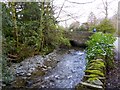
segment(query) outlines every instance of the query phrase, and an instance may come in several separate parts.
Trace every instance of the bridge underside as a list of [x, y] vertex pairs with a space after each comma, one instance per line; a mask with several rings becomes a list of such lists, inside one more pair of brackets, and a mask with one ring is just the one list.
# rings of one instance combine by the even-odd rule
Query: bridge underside
[[70, 40], [70, 44], [74, 47], [78, 47], [85, 48], [88, 46], [84, 43], [72, 40]]
[[70, 43], [71, 45], [75, 47], [87, 48], [85, 47], [87, 47], [86, 42], [93, 33], [86, 31], [78, 31], [80, 32], [76, 31], [78, 32], [69, 32], [66, 36], [68, 39], [69, 37]]

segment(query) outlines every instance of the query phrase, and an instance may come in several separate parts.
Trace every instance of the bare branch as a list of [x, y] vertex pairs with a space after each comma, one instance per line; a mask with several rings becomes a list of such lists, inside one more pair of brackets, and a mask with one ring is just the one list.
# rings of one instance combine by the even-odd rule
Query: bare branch
[[75, 19], [73, 20], [77, 21], [76, 18], [78, 18], [84, 14], [83, 12], [82, 14], [78, 16], [79, 15], [75, 16], [72, 16], [74, 15], [63, 10], [63, 12], [68, 13], [66, 15], [70, 17], [70, 18], [64, 20], [60, 20], [59, 22], [68, 21], [66, 20]]
[[106, 7], [105, 2], [102, 0], [102, 2], [104, 6], [105, 9]]
[[[76, 20], [77, 18], [79, 18], [79, 16], [70, 17], [71, 17], [63, 20], [60, 20], [58, 22], [64, 22], [64, 21], [68, 21], [68, 20], [73, 19], [74, 21], [78, 21], [78, 20]], [[76, 19], [75, 18], [76, 18]]]
[[71, 17], [72, 18], [76, 21], [77, 21], [73, 16], [73, 14], [69, 13], [68, 13], [67, 12], [63, 10], [63, 12], [67, 13], [67, 16]]
[[86, 2], [82, 3], [69, 1], [67, 0], [67, 2], [75, 4], [87, 4], [95, 2], [96, 0], [90, 2]]
[[55, 18], [57, 19], [59, 17], [64, 5], [66, 0], [64, 0], [64, 1], [61, 7], [57, 17]]
[[66, 0], [64, 0], [64, 1], [61, 7], [60, 6], [60, 10], [57, 17], [56, 18], [56, 19], [59, 18], [61, 12], [63, 8], [66, 1], [70, 3], [79, 4], [83, 4], [94, 3], [92, 2], [97, 1], [95, 0], [90, 2], [81, 3], [77, 2], [73, 2]]
[[66, 19], [58, 21], [59, 22], [63, 22], [74, 18], [69, 18], [67, 19]]

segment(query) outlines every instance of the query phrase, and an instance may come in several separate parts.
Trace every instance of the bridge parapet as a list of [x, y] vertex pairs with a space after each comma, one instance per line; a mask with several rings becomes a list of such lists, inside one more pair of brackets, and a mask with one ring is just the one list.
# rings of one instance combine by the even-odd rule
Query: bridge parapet
[[67, 33], [66, 37], [70, 39], [70, 40], [81, 41], [81, 42], [85, 41], [89, 39], [89, 35], [90, 36], [94, 33], [92, 32], [84, 31], [80, 31], [78, 32], [71, 32]]
[[66, 33], [66, 37], [71, 41], [69, 42], [76, 46], [84, 46], [82, 47], [86, 46], [85, 43], [93, 33], [94, 32], [82, 31], [78, 31], [74, 32], [70, 32]]

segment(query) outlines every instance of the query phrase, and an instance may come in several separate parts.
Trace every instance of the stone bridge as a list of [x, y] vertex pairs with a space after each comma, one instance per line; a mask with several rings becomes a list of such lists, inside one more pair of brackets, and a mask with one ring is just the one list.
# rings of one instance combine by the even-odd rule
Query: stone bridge
[[86, 46], [85, 42], [86, 44], [86, 42], [93, 33], [92, 32], [84, 31], [75, 31], [71, 32], [66, 32], [66, 37], [69, 38], [71, 45], [74, 46], [85, 48]]

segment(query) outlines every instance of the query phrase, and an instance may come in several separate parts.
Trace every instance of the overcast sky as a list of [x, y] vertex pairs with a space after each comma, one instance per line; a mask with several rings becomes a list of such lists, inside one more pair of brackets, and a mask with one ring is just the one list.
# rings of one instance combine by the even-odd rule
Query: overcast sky
[[[65, 25], [69, 26], [72, 22], [79, 21], [81, 23], [86, 22], [91, 11], [92, 12], [93, 12], [97, 18], [101, 18], [105, 17], [105, 16], [104, 12], [103, 14], [104, 8], [102, 0], [69, 0], [67, 1], [63, 0], [54, 0], [54, 5], [57, 6], [56, 9], [57, 7], [56, 11], [56, 15], [54, 16], [58, 16], [58, 14], [60, 10], [60, 8], [63, 4], [64, 3], [64, 5], [59, 17], [58, 20], [65, 20], [71, 18], [71, 16], [76, 18], [68, 20], [67, 20], [66, 24], [65, 22], [61, 22], [60, 25], [65, 26]], [[113, 16], [117, 11], [118, 7], [118, 3], [120, 0], [107, 0], [108, 3], [109, 3], [108, 8], [108, 16], [109, 18]], [[68, 1], [81, 3], [89, 2], [93, 2], [94, 3], [82, 4], [77, 4], [68, 2]], [[107, 1], [105, 0], [103, 0], [103, 1]], [[63, 2], [65, 1], [65, 3]]]

